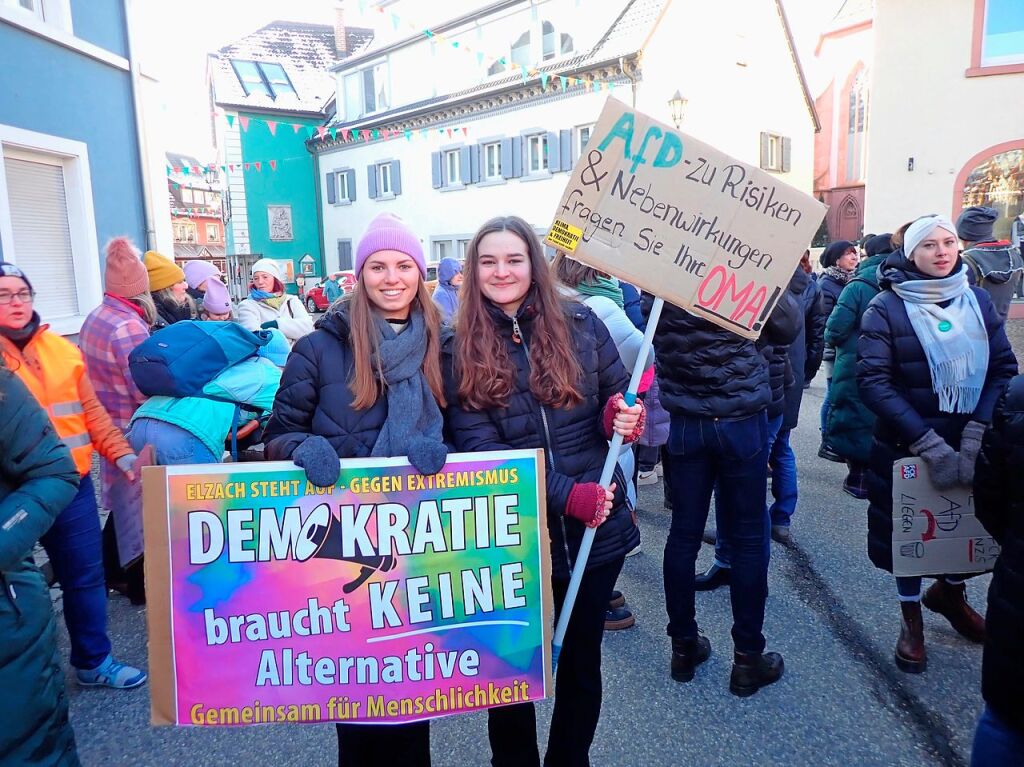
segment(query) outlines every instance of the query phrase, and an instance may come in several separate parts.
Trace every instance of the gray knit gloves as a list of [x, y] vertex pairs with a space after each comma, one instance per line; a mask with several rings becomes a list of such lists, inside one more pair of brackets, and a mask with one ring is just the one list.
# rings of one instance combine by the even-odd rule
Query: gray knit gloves
[[338, 481], [340, 474], [340, 460], [334, 448], [327, 439], [319, 435], [310, 435], [292, 452], [292, 460], [296, 465], [304, 469], [307, 479], [317, 487], [333, 487]]
[[[939, 490], [951, 489], [961, 481], [959, 472], [960, 460], [957, 453], [931, 428], [926, 434], [910, 445], [910, 450], [913, 454], [921, 457], [926, 462], [933, 486]], [[973, 474], [973, 459], [970, 466]]]
[[981, 448], [983, 436], [987, 428], [985, 424], [972, 420], [965, 425], [961, 439], [958, 470], [960, 483], [969, 487], [973, 486], [975, 467], [976, 461]]

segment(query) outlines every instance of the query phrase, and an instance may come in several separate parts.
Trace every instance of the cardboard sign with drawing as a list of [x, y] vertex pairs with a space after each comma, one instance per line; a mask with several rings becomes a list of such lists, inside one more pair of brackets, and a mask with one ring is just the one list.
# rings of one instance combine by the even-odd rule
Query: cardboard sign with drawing
[[932, 487], [925, 462], [918, 458], [905, 458], [895, 462], [893, 469], [893, 574], [897, 576], [913, 576], [988, 572], [993, 569], [1000, 547], [975, 517], [972, 492], [967, 486], [940, 491]]
[[581, 261], [620, 278], [742, 336], [756, 339], [824, 216], [827, 208], [810, 196], [780, 181], [776, 176], [739, 161], [609, 97], [563, 195], [545, 242]]

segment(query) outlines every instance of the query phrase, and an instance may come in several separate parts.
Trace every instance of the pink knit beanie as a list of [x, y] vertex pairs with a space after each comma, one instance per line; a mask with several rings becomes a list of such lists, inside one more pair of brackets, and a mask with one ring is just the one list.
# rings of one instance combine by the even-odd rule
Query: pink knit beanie
[[147, 270], [140, 258], [138, 252], [127, 237], [117, 237], [110, 241], [106, 248], [105, 292], [127, 298], [131, 298], [149, 292], [149, 279]]
[[357, 247], [354, 271], [357, 279], [367, 258], [377, 252], [384, 250], [394, 250], [404, 253], [415, 261], [424, 279], [426, 279], [426, 266], [422, 246], [419, 240], [400, 218], [392, 214], [382, 212], [370, 222]]

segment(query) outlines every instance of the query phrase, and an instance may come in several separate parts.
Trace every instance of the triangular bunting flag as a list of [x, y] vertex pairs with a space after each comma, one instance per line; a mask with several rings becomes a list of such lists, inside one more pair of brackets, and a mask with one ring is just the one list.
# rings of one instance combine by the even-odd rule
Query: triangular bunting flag
[[276, 121], [266, 120], [265, 122], [272, 136], [276, 136], [277, 123]]
[[479, 66], [483, 66], [482, 65], [484, 61], [484, 53], [482, 52], [478, 52], [477, 51], [476, 56], [478, 63]]
[[249, 117], [243, 115], [239, 115], [239, 122], [241, 127], [243, 131], [247, 131], [249, 124]]
[[447, 134], [448, 138], [451, 138], [452, 136], [452, 129], [450, 128], [447, 129]]
[[424, 34], [429, 38], [433, 38], [434, 34], [431, 30], [427, 29], [425, 31], [424, 29]]
[[613, 82], [608, 82], [607, 87], [609, 91], [610, 92], [614, 91], [615, 85]]
[[411, 141], [412, 135], [412, 134], [411, 130], [406, 129], [404, 132], [406, 140], [407, 140]]
[[600, 81], [595, 80], [593, 83], [593, 91], [595, 92], [599, 92], [601, 87], [601, 85]]
[[526, 67], [520, 66], [520, 71], [524, 85], [528, 79], [528, 72]]
[[166, 172], [166, 175], [170, 176], [172, 173], [172, 169], [170, 166], [166, 166], [165, 168]]
[[364, 129], [360, 131], [362, 139], [365, 141], [369, 141], [370, 136], [370, 132], [368, 129]]
[[359, 0], [358, 6], [359, 8], [359, 13], [361, 14], [365, 14], [366, 8], [366, 0]]
[[230, 171], [234, 172], [235, 168], [235, 164], [229, 164], [228, 167]]
[[327, 128], [324, 126], [316, 126], [316, 132], [319, 140], [323, 140], [327, 132]]
[[262, 164], [261, 161], [255, 161], [254, 165], [257, 171], [260, 172], [262, 168], [261, 169]]
[[277, 160], [273, 159], [269, 160], [269, 162], [272, 171], [276, 171], [277, 164]]
[[336, 140], [337, 136], [337, 128], [332, 126], [329, 130], [330, 135], [332, 140]]
[[459, 46], [459, 42], [457, 41], [452, 41], [452, 47], [457, 49]]
[[426, 128], [422, 128], [421, 127], [420, 132], [421, 137], [426, 138], [428, 134], [428, 129]]
[[183, 166], [181, 170], [184, 175], [190, 175], [190, 168], [186, 166]]
[[548, 73], [541, 73], [540, 78], [541, 76], [542, 86], [546, 90], [548, 83], [550, 77]]
[[465, 125], [464, 127], [463, 125], [462, 130], [464, 136], [468, 136], [468, 129]]
[[378, 129], [374, 129], [371, 134], [372, 138], [376, 140], [380, 137], [380, 133]]
[[198, 166], [192, 166], [191, 171], [196, 175], [200, 175], [198, 174], [202, 173], [202, 169]]
[[235, 115], [231, 114], [227, 114], [226, 117], [229, 127], [233, 128], [235, 119]]
[[250, 170], [250, 164], [249, 162], [245, 162], [244, 164], [244, 168], [246, 171]]
[[300, 124], [296, 123], [292, 123], [293, 133], [297, 134], [303, 126]]
[[391, 19], [393, 27], [396, 31], [399, 29], [400, 20], [397, 14], [391, 13]]

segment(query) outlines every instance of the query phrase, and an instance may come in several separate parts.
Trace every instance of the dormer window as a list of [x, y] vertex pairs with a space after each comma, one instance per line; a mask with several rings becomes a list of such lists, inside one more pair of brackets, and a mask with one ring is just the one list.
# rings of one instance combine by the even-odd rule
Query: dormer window
[[342, 88], [344, 96], [344, 120], [354, 120], [371, 113], [384, 111], [390, 108], [390, 93], [387, 62], [382, 61], [365, 68], [344, 74]]
[[231, 64], [247, 97], [255, 93], [266, 95], [275, 100], [282, 95], [297, 95], [295, 90], [282, 66], [278, 63], [231, 60]]
[[531, 53], [531, 36], [529, 30], [521, 35], [511, 48], [511, 60], [513, 65], [517, 65], [529, 67], [533, 62], [533, 57]]
[[503, 57], [493, 62], [486, 71], [489, 76], [500, 74], [506, 70], [506, 61], [510, 63], [512, 68], [524, 67], [529, 68], [539, 63], [550, 61], [574, 52], [573, 38], [567, 33], [560, 33], [553, 22], [545, 20], [534, 23], [512, 43], [508, 57]]

